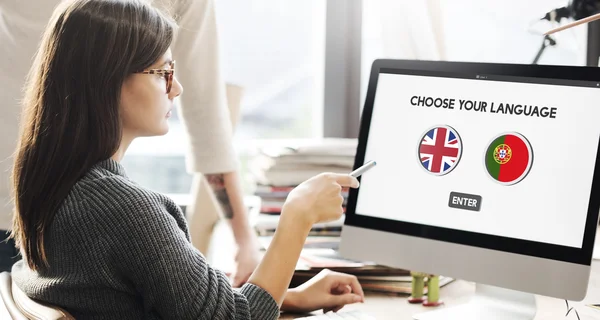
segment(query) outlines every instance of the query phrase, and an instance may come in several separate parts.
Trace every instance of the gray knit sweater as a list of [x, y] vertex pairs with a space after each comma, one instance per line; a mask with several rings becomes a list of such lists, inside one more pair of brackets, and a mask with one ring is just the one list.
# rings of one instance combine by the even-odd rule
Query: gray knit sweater
[[167, 197], [143, 188], [127, 178], [124, 168], [118, 163], [110, 159], [101, 162], [90, 170], [74, 187], [57, 213], [49, 230], [46, 247], [50, 270], [43, 272], [33, 272], [21, 261], [13, 266], [12, 274], [16, 284], [31, 298], [62, 307], [79, 319], [275, 319], [279, 317], [279, 309], [274, 299], [264, 290], [252, 284], [245, 284], [239, 292], [233, 290], [224, 273], [211, 268], [201, 253], [192, 246], [186, 220], [177, 205]]

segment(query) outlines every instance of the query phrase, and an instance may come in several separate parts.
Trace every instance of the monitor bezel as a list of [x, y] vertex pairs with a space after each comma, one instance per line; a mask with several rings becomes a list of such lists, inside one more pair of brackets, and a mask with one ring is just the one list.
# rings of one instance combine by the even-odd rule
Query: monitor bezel
[[[356, 203], [360, 189], [351, 189], [348, 198], [344, 225], [394, 233], [494, 250], [591, 266], [591, 264], [600, 206], [600, 159], [597, 154], [596, 158], [584, 235], [581, 248], [577, 248], [460, 230], [393, 220], [358, 214], [356, 212]], [[369, 131], [379, 75], [384, 69], [385, 73], [410, 74], [443, 73], [459, 75], [478, 81], [474, 75], [483, 74], [493, 76], [501, 76], [596, 82], [600, 81], [600, 69], [594, 67], [487, 63], [411, 60], [377, 59], [373, 62], [364, 107], [362, 112], [357, 150], [354, 167], [356, 169], [364, 163]], [[600, 152], [600, 137], [597, 148]]]

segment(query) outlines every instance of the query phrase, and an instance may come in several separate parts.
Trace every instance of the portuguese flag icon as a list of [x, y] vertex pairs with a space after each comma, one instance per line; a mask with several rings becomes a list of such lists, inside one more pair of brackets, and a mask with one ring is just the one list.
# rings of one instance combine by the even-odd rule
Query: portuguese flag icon
[[502, 134], [494, 138], [487, 148], [485, 155], [485, 166], [489, 175], [496, 181], [505, 185], [512, 185], [517, 183], [524, 179], [529, 172], [533, 162], [533, 153], [532, 148], [528, 140], [521, 134], [514, 132]]

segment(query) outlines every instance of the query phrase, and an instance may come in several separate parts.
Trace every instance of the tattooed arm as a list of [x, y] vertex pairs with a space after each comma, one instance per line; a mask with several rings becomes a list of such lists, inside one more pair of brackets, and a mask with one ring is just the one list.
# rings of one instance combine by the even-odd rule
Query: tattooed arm
[[247, 281], [259, 262], [259, 250], [258, 241], [256, 235], [249, 225], [248, 217], [241, 187], [238, 172], [234, 172], [213, 174], [204, 175], [211, 186], [219, 203], [220, 203], [224, 216], [229, 222], [238, 247], [238, 251], [235, 258], [236, 262], [236, 269], [232, 275], [232, 284], [235, 286], [240, 286]]
[[234, 200], [236, 197], [234, 190], [237, 186], [230, 186], [230, 188], [226, 188], [225, 181], [225, 175], [230, 175], [233, 173], [219, 173], [217, 174], [208, 174], [205, 176], [207, 180], [212, 188], [217, 199], [222, 209], [225, 218], [232, 219], [234, 215], [232, 203], [231, 204], [229, 193], [232, 193]]

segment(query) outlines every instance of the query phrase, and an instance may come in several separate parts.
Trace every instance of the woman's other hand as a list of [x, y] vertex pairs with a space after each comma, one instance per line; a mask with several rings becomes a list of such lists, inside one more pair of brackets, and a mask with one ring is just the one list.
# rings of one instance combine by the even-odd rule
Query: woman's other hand
[[331, 271], [325, 269], [305, 283], [296, 288], [288, 290], [281, 308], [283, 311], [304, 313], [322, 309], [325, 313], [330, 311], [337, 312], [346, 305], [364, 301], [364, 294], [361, 286], [355, 276]]

